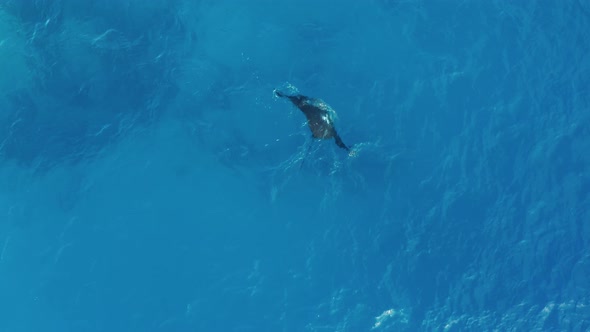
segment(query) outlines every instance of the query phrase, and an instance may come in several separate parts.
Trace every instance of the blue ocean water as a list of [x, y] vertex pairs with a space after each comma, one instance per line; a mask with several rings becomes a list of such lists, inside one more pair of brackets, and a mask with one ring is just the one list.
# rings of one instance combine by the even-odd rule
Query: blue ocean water
[[[433, 1], [411, 0], [321, 1], [51, 0], [0, 0], [0, 332], [43, 331], [340, 331], [590, 331], [590, 3], [586, 0], [556, 1]], [[276, 97], [272, 90], [290, 85], [306, 96], [324, 99], [338, 114], [336, 129], [353, 151], [349, 154], [329, 140], [313, 140], [302, 113], [287, 101]]]

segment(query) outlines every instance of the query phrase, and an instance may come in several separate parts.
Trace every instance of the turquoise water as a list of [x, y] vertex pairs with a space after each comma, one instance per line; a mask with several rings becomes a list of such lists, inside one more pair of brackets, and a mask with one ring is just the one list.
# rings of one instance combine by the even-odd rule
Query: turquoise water
[[[48, 331], [590, 331], [590, 3], [586, 1], [266, 1], [148, 1], [0, 0], [0, 332]], [[336, 129], [353, 153], [337, 148], [333, 140], [313, 140], [302, 113], [272, 91], [291, 86], [307, 97], [321, 98], [337, 112]]]

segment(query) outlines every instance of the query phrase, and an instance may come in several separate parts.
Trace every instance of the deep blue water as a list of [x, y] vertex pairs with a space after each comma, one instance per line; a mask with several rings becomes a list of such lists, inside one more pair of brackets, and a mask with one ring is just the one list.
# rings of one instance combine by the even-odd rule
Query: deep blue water
[[[0, 332], [49, 331], [231, 331], [590, 331], [590, 3], [586, 0], [556, 1], [437, 1], [403, 0], [331, 1], [40, 0], [36, 1], [0, 0]], [[273, 96], [273, 90], [291, 83], [302, 94], [323, 99], [338, 112], [337, 130], [354, 152], [349, 155], [330, 140], [313, 140], [302, 113], [285, 100]]]

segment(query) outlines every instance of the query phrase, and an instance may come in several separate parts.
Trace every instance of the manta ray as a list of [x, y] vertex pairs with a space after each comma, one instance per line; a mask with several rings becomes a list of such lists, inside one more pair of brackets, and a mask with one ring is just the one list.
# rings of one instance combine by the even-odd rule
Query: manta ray
[[277, 97], [289, 99], [297, 108], [303, 112], [307, 120], [307, 123], [312, 133], [312, 137], [318, 139], [329, 139], [334, 138], [337, 146], [350, 152], [350, 148], [345, 144], [335, 129], [334, 122], [335, 111], [326, 103], [322, 99], [312, 98], [299, 94], [288, 95], [274, 89], [274, 93]]

